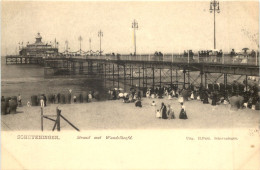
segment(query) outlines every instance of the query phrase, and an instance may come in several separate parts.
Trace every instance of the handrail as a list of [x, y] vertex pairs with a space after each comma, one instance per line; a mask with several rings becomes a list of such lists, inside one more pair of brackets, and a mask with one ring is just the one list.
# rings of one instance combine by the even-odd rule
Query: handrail
[[67, 56], [35, 57], [29, 57], [14, 55], [6, 56], [7, 60], [9, 58], [42, 58], [45, 60], [58, 58], [61, 59], [67, 58], [65, 59], [75, 59], [96, 60], [100, 60], [121, 61], [132, 61], [151, 62], [155, 62], [176, 63], [185, 63], [189, 64], [198, 63], [212, 64], [233, 65], [240, 65], [255, 66], [259, 66], [259, 56], [256, 52], [256, 56], [252, 56], [251, 54], [243, 55], [239, 55], [233, 56], [229, 54], [203, 56], [200, 54], [195, 53], [195, 54], [184, 55], [182, 54], [165, 54], [161, 56], [155, 55], [143, 54], [134, 56], [128, 55], [93, 55], [71, 56]]

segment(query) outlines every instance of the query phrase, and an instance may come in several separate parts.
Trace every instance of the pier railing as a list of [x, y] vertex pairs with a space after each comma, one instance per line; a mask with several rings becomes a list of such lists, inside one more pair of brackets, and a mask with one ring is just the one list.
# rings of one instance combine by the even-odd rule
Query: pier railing
[[88, 55], [82, 56], [66, 56], [66, 58], [77, 59], [99, 60], [121, 61], [130, 61], [151, 62], [155, 62], [176, 63], [191, 63], [189, 64], [198, 63], [213, 64], [238, 65], [259, 66], [259, 57], [257, 54], [255, 57], [250, 55], [240, 55], [232, 56], [229, 54], [224, 54], [220, 56], [214, 55], [207, 56], [203, 56], [203, 57], [198, 54], [189, 55], [189, 54], [185, 55], [177, 54], [165, 54], [161, 56], [151, 55], [147, 54], [144, 54], [140, 55], [133, 56], [129, 55], [114, 55], [92, 56]]
[[48, 59], [52, 60], [53, 59], [76, 59], [91, 60], [124, 61], [128, 61], [151, 62], [174, 63], [192, 64], [197, 63], [213, 64], [232, 65], [258, 66], [259, 66], [259, 56], [257, 52], [256, 55], [246, 54], [232, 55], [228, 54], [216, 55], [203, 56], [197, 53], [193, 54], [187, 54], [165, 54], [160, 56], [158, 55], [144, 54], [132, 56], [130, 55], [92, 55], [94, 56], [89, 55], [75, 56], [67, 55], [63, 55], [52, 57], [35, 57], [13, 56], [6, 56], [6, 64], [39, 64], [44, 63], [44, 60]]

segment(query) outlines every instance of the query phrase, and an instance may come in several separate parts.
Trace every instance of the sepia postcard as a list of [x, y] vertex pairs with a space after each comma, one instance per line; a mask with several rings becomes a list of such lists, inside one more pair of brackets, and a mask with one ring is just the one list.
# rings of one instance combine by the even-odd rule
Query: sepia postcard
[[6, 170], [66, 169], [70, 170], [87, 169], [122, 169], [225, 170], [260, 170], [260, 109], [259, 98], [260, 94], [259, 71], [259, 1], [204, 0], [200, 1], [52, 1], [15, 1], [1, 0], [1, 169]]

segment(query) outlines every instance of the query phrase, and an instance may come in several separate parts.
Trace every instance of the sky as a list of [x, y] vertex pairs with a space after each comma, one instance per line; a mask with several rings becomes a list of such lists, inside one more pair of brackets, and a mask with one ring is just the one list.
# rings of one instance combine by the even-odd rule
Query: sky
[[[89, 51], [89, 38], [91, 38], [91, 47], [94, 51], [99, 50], [100, 42], [97, 31], [102, 30], [103, 34], [102, 40], [102, 50], [106, 53], [114, 53], [128, 54], [134, 52], [134, 45], [132, 23], [134, 19], [138, 22], [138, 30], [136, 30], [136, 36], [137, 54], [152, 53], [159, 50], [163, 53], [177, 53], [189, 49], [196, 51], [210, 49], [214, 49], [213, 38], [213, 13], [209, 13], [210, 1], [166, 1], [162, 2], [154, 1], [147, 2], [141, 1], [118, 2], [100, 1], [93, 2], [85, 1], [81, 2], [55, 1], [57, 2], [31, 1], [13, 1], [14, 2], [1, 1], [1, 55], [17, 54], [19, 47], [18, 42], [27, 42], [34, 43], [36, 34], [39, 32], [43, 37], [42, 41], [46, 43], [52, 41], [56, 38], [59, 43], [59, 51], [62, 52], [65, 48], [65, 40], [69, 42], [70, 51], [75, 51], [79, 50], [79, 44], [78, 37], [82, 35], [82, 50]], [[233, 48], [238, 51], [245, 47], [252, 49], [257, 49], [258, 45], [259, 19], [259, 1], [220, 1], [220, 13], [216, 13], [216, 48], [227, 52]]]

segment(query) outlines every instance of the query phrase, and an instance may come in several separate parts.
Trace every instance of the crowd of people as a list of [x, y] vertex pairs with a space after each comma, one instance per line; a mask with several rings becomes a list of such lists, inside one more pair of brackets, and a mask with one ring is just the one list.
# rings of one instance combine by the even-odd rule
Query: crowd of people
[[[157, 98], [159, 99], [166, 98], [171, 100], [175, 97], [180, 104], [181, 110], [179, 117], [181, 119], [187, 119], [186, 108], [185, 110], [184, 102], [191, 100], [198, 100], [203, 102], [203, 104], [207, 104], [211, 103], [212, 107], [221, 104], [229, 104], [234, 106], [238, 108], [250, 108], [256, 110], [260, 110], [259, 97], [259, 87], [256, 80], [252, 80], [251, 84], [249, 79], [247, 88], [246, 86], [235, 81], [234, 80], [233, 84], [229, 85], [223, 90], [223, 84], [208, 84], [208, 87], [206, 88], [201, 85], [197, 87], [191, 84], [190, 84], [188, 88], [181, 88], [177, 85], [161, 86], [163, 87], [158, 86], [154, 88], [145, 88], [141, 90], [135, 87], [130, 88], [129, 92], [125, 92], [123, 89], [119, 88], [120, 89], [115, 88], [108, 91], [108, 100], [114, 100], [121, 99], [125, 103], [134, 103], [136, 107], [143, 107], [142, 102], [142, 97], [150, 98], [153, 99]], [[45, 107], [47, 106], [47, 102], [51, 104], [63, 104], [91, 102], [93, 98], [94, 99], [99, 100], [100, 97], [98, 92], [91, 91], [78, 94], [74, 94], [70, 88], [67, 93], [48, 94], [48, 96], [41, 94], [37, 96], [32, 96], [31, 101], [27, 101], [27, 106], [38, 106]], [[176, 118], [174, 114], [173, 108], [169, 105], [167, 106], [163, 103], [161, 103], [161, 107], [155, 110], [157, 118], [168, 119], [172, 119]], [[7, 107], [10, 102], [14, 101], [18, 107], [22, 105], [22, 96], [20, 95], [7, 98], [6, 99], [3, 95], [1, 100]], [[156, 106], [154, 99], [151, 104], [152, 106]]]
[[[177, 97], [181, 107], [181, 110], [179, 116], [180, 119], [188, 119], [186, 112], [186, 110], [184, 104], [184, 100], [182, 96], [183, 95], [179, 95], [180, 91], [175, 89], [163, 87], [157, 87], [154, 89], [148, 89], [146, 93], [141, 94], [141, 90], [137, 91], [135, 87], [131, 87], [128, 93], [127, 92], [123, 92], [123, 89], [119, 89], [115, 88], [113, 90], [109, 90], [108, 92], [109, 96], [108, 100], [115, 100], [122, 99], [123, 103], [135, 103], [136, 108], [137, 107], [142, 107], [142, 97], [153, 98], [162, 98], [165, 96], [169, 96], [169, 99], [172, 99], [172, 97]], [[165, 119], [173, 119], [177, 118], [175, 116], [174, 111], [170, 104], [169, 103], [167, 107], [162, 101], [160, 109], [155, 109], [155, 116], [156, 118]], [[155, 106], [156, 108], [156, 104], [154, 100], [151, 104], [151, 106]]]
[[[129, 93], [123, 92], [123, 89], [114, 89], [109, 91], [109, 99], [113, 100], [122, 99], [124, 103], [135, 103], [135, 107], [142, 107], [142, 102], [141, 98], [144, 97], [153, 99], [157, 98], [159, 99], [166, 98], [171, 100], [175, 97], [181, 106], [181, 110], [179, 116], [180, 119], [188, 119], [185, 108], [184, 103], [189, 100], [196, 100], [200, 101], [204, 104], [210, 104], [214, 106], [222, 104], [226, 105], [230, 104], [232, 106], [233, 101], [235, 97], [233, 96], [241, 96], [236, 98], [243, 99], [239, 103], [243, 102], [240, 108], [244, 107], [250, 108], [255, 110], [259, 110], [259, 95], [258, 93], [259, 89], [256, 85], [251, 85], [249, 84], [246, 89], [245, 85], [237, 84], [239, 83], [235, 81], [228, 87], [223, 92], [223, 88], [222, 84], [215, 84], [210, 87], [210, 83], [207, 88], [206, 88], [201, 85], [196, 87], [191, 84], [187, 89], [183, 88], [178, 88], [178, 85], [162, 86], [163, 87], [158, 86], [154, 88], [150, 88], [144, 89], [142, 93], [134, 87], [130, 89]], [[155, 109], [155, 114], [157, 118], [166, 119], [172, 119], [176, 118], [173, 109], [169, 104], [168, 107], [162, 102], [160, 109]], [[156, 106], [154, 99], [150, 106]]]
[[2, 115], [9, 114], [15, 114], [17, 109], [17, 107], [21, 107], [22, 105], [22, 98], [20, 94], [18, 96], [6, 97], [2, 96], [1, 99], [1, 113]]

